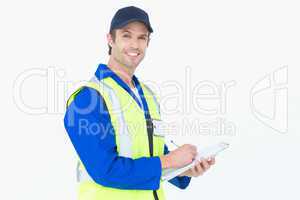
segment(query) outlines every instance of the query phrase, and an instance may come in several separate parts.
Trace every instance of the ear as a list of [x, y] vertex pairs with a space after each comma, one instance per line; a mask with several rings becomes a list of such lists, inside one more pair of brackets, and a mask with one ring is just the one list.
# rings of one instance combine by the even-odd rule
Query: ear
[[107, 38], [107, 42], [110, 47], [112, 47], [113, 39], [111, 34], [109, 32], [106, 36]]

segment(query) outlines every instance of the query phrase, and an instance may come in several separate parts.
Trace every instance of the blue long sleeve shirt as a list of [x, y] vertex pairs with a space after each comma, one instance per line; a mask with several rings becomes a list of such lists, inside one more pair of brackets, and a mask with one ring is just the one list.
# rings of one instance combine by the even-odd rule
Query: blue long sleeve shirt
[[[79, 157], [88, 173], [95, 182], [103, 186], [121, 189], [148, 190], [156, 190], [159, 188], [161, 175], [162, 171], [160, 159], [159, 157], [143, 157], [136, 159], [119, 156], [117, 150], [115, 138], [115, 134], [107, 108], [103, 98], [96, 90], [90, 88], [84, 87], [76, 96], [72, 103], [68, 107], [65, 114], [64, 121], [65, 128], [74, 147]], [[176, 177], [169, 181], [169, 182], [182, 189], [186, 188], [189, 185], [190, 179], [189, 177]], [[103, 74], [99, 77], [99, 70], [110, 70], [106, 65], [99, 65], [97, 72], [95, 74], [98, 79], [104, 78]], [[167, 146], [165, 146], [164, 153], [166, 154], [169, 152]], [[112, 75], [112, 71], [106, 75], [108, 76]]]

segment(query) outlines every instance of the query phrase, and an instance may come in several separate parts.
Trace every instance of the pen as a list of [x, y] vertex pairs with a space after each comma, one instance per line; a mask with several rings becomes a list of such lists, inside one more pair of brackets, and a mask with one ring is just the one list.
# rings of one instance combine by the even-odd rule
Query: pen
[[171, 140], [169, 141], [177, 147], [181, 147], [179, 145], [175, 144], [173, 140]]

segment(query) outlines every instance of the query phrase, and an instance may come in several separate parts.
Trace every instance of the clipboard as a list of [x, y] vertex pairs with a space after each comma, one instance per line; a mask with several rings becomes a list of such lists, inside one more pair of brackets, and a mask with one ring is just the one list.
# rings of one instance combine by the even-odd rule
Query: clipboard
[[175, 168], [165, 169], [162, 171], [162, 175], [161, 180], [163, 181], [167, 181], [181, 174], [186, 171], [195, 166], [197, 160], [200, 161], [203, 159], [208, 159], [206, 158], [214, 157], [220, 152], [228, 148], [230, 144], [223, 142], [210, 146], [206, 147], [207, 148], [200, 149], [198, 154], [193, 162], [181, 168]]

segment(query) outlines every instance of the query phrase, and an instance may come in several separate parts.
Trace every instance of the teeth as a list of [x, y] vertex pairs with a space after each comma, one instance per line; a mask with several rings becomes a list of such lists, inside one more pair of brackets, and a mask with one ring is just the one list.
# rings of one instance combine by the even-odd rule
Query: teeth
[[137, 56], [139, 54], [137, 53], [126, 53], [130, 56]]

